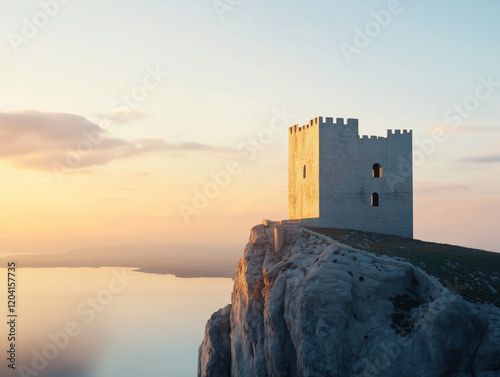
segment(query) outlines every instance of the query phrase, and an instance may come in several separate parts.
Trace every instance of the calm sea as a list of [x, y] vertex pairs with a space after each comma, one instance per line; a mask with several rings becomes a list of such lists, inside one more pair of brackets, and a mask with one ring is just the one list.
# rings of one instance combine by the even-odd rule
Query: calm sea
[[[5, 358], [9, 345], [7, 338], [10, 328], [7, 322], [7, 287], [0, 295], [0, 313], [2, 317], [2, 358], [0, 376], [95, 377], [156, 377], [160, 376], [173, 377], [196, 376], [197, 364], [197, 350], [203, 338], [205, 324], [212, 313], [229, 303], [233, 283], [232, 279], [214, 278], [177, 278], [170, 275], [147, 274], [119, 268], [26, 268], [16, 270], [16, 322], [15, 326], [16, 348], [16, 370], [12, 371], [7, 366], [8, 362]], [[2, 281], [7, 281], [6, 269], [1, 269]]]

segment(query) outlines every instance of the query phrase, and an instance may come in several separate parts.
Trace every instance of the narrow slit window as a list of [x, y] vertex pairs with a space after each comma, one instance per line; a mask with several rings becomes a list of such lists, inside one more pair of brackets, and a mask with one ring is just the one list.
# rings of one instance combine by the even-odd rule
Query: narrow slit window
[[379, 194], [375, 192], [371, 196], [371, 206], [376, 207], [380, 206], [379, 205]]
[[377, 178], [382, 177], [383, 170], [381, 164], [377, 163], [376, 162], [373, 166], [372, 173], [373, 171], [373, 177]]
[[306, 165], [304, 165], [303, 168], [303, 177], [305, 180], [306, 176]]

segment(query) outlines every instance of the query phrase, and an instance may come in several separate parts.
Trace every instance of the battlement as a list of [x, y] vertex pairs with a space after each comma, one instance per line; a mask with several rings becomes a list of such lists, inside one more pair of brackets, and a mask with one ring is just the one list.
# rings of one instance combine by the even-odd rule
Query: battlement
[[406, 137], [412, 134], [412, 130], [394, 130], [394, 131], [389, 129], [390, 130], [387, 130], [387, 137], [377, 136], [361, 135], [360, 138], [362, 140], [385, 140], [392, 137], [404, 136]]
[[350, 119], [327, 117], [316, 117], [304, 125], [295, 125], [289, 129], [288, 146], [288, 205], [290, 224], [281, 223], [275, 226], [275, 250], [280, 250], [287, 231], [298, 224], [306, 226], [357, 230], [408, 237], [413, 237], [412, 134], [411, 130], [388, 130], [380, 136], [360, 135], [359, 130], [358, 119]]
[[[344, 118], [320, 117], [322, 116], [311, 119], [306, 125], [300, 126], [297, 124], [289, 128], [289, 135], [297, 134], [297, 135], [312, 128], [319, 128], [320, 126], [335, 127], [348, 127], [353, 136], [357, 135], [359, 119], [348, 118], [345, 122]], [[412, 130], [394, 130], [388, 129], [386, 137], [380, 136], [359, 135], [359, 139], [366, 142], [368, 140], [374, 140], [381, 141], [389, 139], [387, 138], [410, 137], [411, 139]]]
[[393, 136], [404, 135], [408, 136], [412, 134], [412, 130], [394, 130], [388, 129], [387, 132], [387, 137]]
[[347, 123], [344, 122], [344, 118], [336, 118], [335, 123], [333, 117], [328, 117], [324, 118], [320, 116], [310, 120], [309, 122], [301, 127], [297, 124], [289, 128], [289, 133], [292, 134], [303, 131], [315, 126], [317, 127], [321, 125], [332, 126], [339, 126], [358, 127], [358, 119], [354, 119], [350, 118], [347, 119]]
[[334, 122], [332, 117], [326, 117], [324, 122], [323, 117], [319, 117], [315, 119], [319, 119], [319, 124], [323, 125], [334, 126], [358, 126], [358, 119], [349, 118], [347, 119], [347, 123], [344, 122], [344, 118], [336, 118], [336, 121]]

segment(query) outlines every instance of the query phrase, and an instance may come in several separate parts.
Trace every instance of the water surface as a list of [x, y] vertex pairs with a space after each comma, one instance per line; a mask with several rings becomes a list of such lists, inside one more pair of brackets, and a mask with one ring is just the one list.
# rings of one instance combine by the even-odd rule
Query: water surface
[[[201, 343], [206, 322], [212, 313], [229, 303], [233, 280], [225, 278], [178, 278], [170, 275], [148, 274], [121, 268], [26, 268], [17, 270], [17, 373], [8, 373], [4, 375], [21, 375], [18, 370], [21, 365], [37, 372], [40, 377], [72, 376], [87, 377], [107, 377], [166, 376], [179, 377], [196, 375], [198, 347]], [[7, 313], [6, 297], [2, 295], [0, 302], [0, 313]], [[8, 370], [3, 359], [1, 376]], [[6, 269], [1, 269], [2, 279], [6, 281]], [[3, 341], [7, 347], [6, 336], [2, 336]], [[8, 330], [5, 324], [6, 335]]]

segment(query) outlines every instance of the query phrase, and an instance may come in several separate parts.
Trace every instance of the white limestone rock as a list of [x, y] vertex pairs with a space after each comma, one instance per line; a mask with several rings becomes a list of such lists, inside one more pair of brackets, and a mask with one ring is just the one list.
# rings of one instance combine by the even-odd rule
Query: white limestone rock
[[252, 229], [249, 242], [239, 263], [232, 296], [232, 305], [220, 310], [208, 322], [204, 340], [199, 352], [198, 377], [268, 377], [423, 376], [487, 377], [500, 376], [500, 309], [490, 304], [476, 304], [468, 302], [433, 278], [410, 264], [354, 249], [301, 227], [286, 228], [284, 247], [278, 252], [274, 251], [274, 228], [270, 226], [258, 225]]
[[205, 336], [201, 346], [199, 347], [198, 362], [198, 375], [228, 377], [230, 376], [231, 356], [230, 351], [230, 316], [231, 304], [214, 313], [207, 323], [205, 331]]

